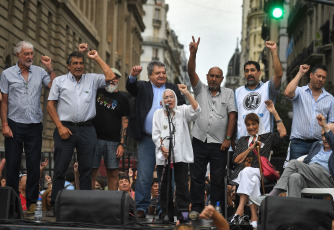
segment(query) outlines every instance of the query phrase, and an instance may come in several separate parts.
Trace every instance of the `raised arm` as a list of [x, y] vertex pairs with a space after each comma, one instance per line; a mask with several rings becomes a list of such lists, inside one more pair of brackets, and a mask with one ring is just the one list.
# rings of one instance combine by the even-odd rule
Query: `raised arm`
[[230, 228], [228, 223], [224, 217], [218, 212], [215, 209], [212, 205], [207, 205], [209, 206], [206, 206], [199, 216], [200, 218], [210, 220], [211, 218], [213, 222], [218, 230], [229, 230]]
[[277, 125], [277, 129], [279, 133], [281, 138], [282, 138], [287, 135], [286, 129], [283, 122], [282, 121], [279, 116], [279, 115], [274, 106], [274, 103], [270, 100], [266, 100], [265, 102], [267, 110], [273, 115]]
[[288, 98], [292, 99], [295, 95], [295, 91], [301, 78], [306, 74], [310, 67], [309, 65], [305, 64], [301, 65], [300, 66], [299, 71], [293, 80], [288, 84], [284, 93], [284, 95]]
[[127, 91], [135, 97], [136, 97], [138, 92], [137, 79], [138, 75], [141, 73], [142, 69], [143, 68], [139, 65], [135, 66], [133, 66], [131, 70], [130, 76], [128, 78], [126, 83], [126, 87]]
[[46, 70], [50, 77], [50, 82], [48, 84], [48, 88], [51, 88], [53, 80], [56, 78], [56, 75], [54, 71], [51, 62], [52, 64], [52, 61], [50, 57], [46, 56], [42, 56], [41, 59], [42, 64], [45, 66]]
[[108, 65], [108, 64], [103, 61], [98, 54], [96, 50], [92, 50], [88, 52], [87, 55], [89, 58], [94, 60], [98, 63], [102, 70], [105, 76], [105, 81], [108, 83], [114, 79], [116, 78], [116, 76]]
[[277, 46], [275, 42], [271, 41], [266, 41], [265, 46], [270, 50], [272, 57], [274, 70], [274, 74], [273, 81], [276, 89], [278, 89], [281, 83], [282, 78], [283, 74], [283, 70], [282, 65], [279, 58], [277, 51]]
[[190, 79], [192, 87], [196, 87], [197, 84], [199, 80], [199, 78], [195, 70], [196, 70], [196, 56], [198, 48], [198, 46], [200, 42], [200, 37], [196, 43], [193, 35], [192, 37], [192, 41], [189, 45], [190, 57], [189, 56], [188, 67], [188, 72]]
[[179, 84], [177, 85], [180, 92], [187, 97], [190, 103], [190, 104], [193, 108], [195, 111], [198, 107], [198, 103], [195, 99], [190, 93], [188, 90], [186, 85], [182, 84]]

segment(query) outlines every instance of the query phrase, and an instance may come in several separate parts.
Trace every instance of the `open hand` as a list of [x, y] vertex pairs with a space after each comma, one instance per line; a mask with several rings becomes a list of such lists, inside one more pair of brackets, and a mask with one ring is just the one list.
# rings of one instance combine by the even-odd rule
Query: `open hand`
[[271, 100], [266, 100], [265, 102], [267, 110], [271, 113], [272, 113], [276, 110], [274, 104]]

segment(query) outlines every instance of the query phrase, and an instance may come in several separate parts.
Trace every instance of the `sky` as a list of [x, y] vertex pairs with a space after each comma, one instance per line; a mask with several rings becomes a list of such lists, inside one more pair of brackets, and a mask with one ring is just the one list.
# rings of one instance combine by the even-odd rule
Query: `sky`
[[169, 10], [167, 14], [167, 19], [170, 25], [171, 29], [173, 29], [178, 37], [179, 42], [184, 45], [184, 48], [186, 52], [186, 57], [189, 58], [189, 45], [194, 35], [196, 42], [198, 37], [201, 38], [197, 54], [196, 71], [202, 82], [207, 83], [206, 76], [207, 73], [210, 68], [216, 66], [220, 67], [223, 71], [224, 76], [226, 76], [228, 63], [235, 51], [237, 43], [237, 39], [239, 38], [239, 50], [240, 48], [242, 12], [242, 0], [164, 0], [169, 6]]

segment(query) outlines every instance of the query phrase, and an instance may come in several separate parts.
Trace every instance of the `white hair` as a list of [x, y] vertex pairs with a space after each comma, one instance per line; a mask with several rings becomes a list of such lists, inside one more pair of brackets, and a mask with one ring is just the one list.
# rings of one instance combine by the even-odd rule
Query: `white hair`
[[35, 49], [34, 48], [34, 47], [30, 42], [26, 41], [19, 41], [21, 42], [17, 43], [14, 49], [15, 54], [18, 53], [20, 53], [24, 47], [27, 48]]

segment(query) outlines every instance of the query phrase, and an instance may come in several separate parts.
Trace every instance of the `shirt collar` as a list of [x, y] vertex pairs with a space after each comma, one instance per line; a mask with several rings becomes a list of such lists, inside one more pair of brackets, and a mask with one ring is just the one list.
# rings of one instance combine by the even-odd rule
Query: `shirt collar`
[[[322, 88], [322, 94], [319, 95], [325, 94], [323, 95], [326, 96], [329, 94], [324, 88], [323, 86]], [[309, 88], [309, 84], [307, 84], [305, 88], [305, 91], [309, 91], [311, 93], [312, 90]]]
[[[255, 89], [254, 90], [259, 88], [264, 84], [261, 80], [257, 85]], [[251, 90], [248, 86], [248, 83], [246, 83], [245, 86], [246, 89]]]
[[[75, 76], [70, 73], [72, 72], [68, 72], [68, 74], [67, 74], [70, 80], [74, 82], [77, 82]], [[83, 78], [85, 74], [82, 74], [82, 75], [78, 83], [80, 83]]]
[[160, 89], [164, 89], [165, 87], [165, 83], [163, 86], [159, 87], [155, 86], [150, 80], [150, 82], [153, 88]]
[[[21, 70], [18, 65], [18, 61], [16, 64], [16, 70], [19, 72], [17, 73], [21, 73]], [[28, 67], [28, 71], [31, 73], [32, 72], [31, 67], [32, 65]]]

